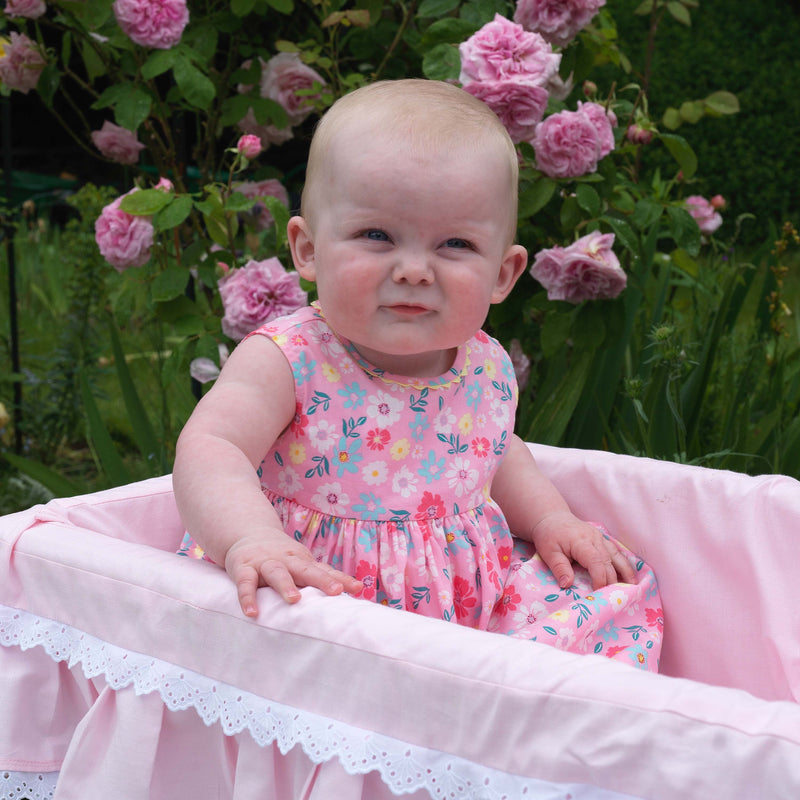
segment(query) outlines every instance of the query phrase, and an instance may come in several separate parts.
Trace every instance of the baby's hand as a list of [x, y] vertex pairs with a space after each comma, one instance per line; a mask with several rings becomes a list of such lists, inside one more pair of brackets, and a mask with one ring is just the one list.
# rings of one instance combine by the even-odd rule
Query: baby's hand
[[361, 582], [323, 562], [317, 562], [307, 548], [279, 530], [274, 537], [252, 536], [242, 538], [229, 548], [225, 560], [225, 568], [236, 585], [241, 607], [246, 616], [257, 617], [256, 591], [259, 586], [269, 586], [276, 590], [287, 603], [296, 603], [301, 597], [298, 587], [313, 586], [330, 595], [337, 595], [345, 591], [353, 593], [363, 588]]
[[569, 587], [575, 581], [571, 561], [577, 562], [588, 570], [594, 590], [615, 582], [636, 583], [635, 573], [627, 558], [613, 541], [609, 540], [594, 526], [579, 519], [566, 510], [547, 514], [537, 525], [532, 534], [532, 540], [538, 553], [553, 573], [562, 589]]

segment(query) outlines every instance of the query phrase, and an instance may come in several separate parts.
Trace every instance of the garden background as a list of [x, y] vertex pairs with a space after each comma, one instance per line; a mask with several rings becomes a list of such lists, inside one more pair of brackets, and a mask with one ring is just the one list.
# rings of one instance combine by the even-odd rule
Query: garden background
[[[481, 85], [465, 45], [500, 17], [509, 21], [536, 2], [433, 0], [383, 3], [271, 0], [188, 3], [189, 19], [147, 31], [122, 16], [127, 3], [13, 0], [0, 18], [4, 172], [3, 248], [0, 254], [0, 512], [6, 513], [58, 494], [71, 494], [168, 472], [178, 432], [226, 352], [241, 336], [220, 288], [259, 273], [264, 311], [297, 292], [281, 227], [300, 196], [307, 143], [316, 118], [336, 96], [371, 79], [425, 76]], [[613, 237], [613, 252], [578, 253], [602, 274], [625, 270], [625, 286], [592, 283], [586, 297], [526, 274], [505, 305], [493, 309], [487, 327], [513, 352], [522, 389], [517, 430], [529, 440], [658, 457], [756, 473], [781, 472], [800, 478], [800, 385], [797, 162], [800, 13], [790, 0], [607, 0], [573, 1], [588, 19], [568, 37], [542, 31], [559, 57], [560, 82], [526, 73], [505, 75], [504, 96], [524, 97], [504, 112], [521, 146], [520, 239], [532, 258], [544, 252], [564, 266], [564, 252], [589, 237]], [[590, 163], [561, 167], [546, 158], [545, 120], [570, 119], [593, 104], [611, 113], [613, 141]], [[102, 211], [136, 186], [118, 211], [132, 228], [151, 236], [137, 253], [100, 251], [94, 226]], [[2, 71], [23, 33], [38, 56], [22, 72]], [[270, 95], [270, 65], [292, 62], [294, 83]], [[117, 130], [116, 149], [90, 135], [108, 122], [130, 132], [128, 140]], [[518, 113], [545, 86], [549, 93], [534, 122]], [[685, 202], [697, 196], [716, 200], [703, 216]], [[238, 143], [243, 134], [259, 136], [259, 154]], [[539, 43], [532, 61], [553, 63]], [[20, 341], [12, 338], [13, 306]]]

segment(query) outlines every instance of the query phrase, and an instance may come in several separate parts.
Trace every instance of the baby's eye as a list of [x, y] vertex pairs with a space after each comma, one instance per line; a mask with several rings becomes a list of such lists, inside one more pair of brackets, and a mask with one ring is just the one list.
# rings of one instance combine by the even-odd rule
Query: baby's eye
[[391, 240], [388, 235], [385, 231], [378, 229], [368, 229], [362, 235], [366, 238], [375, 241], [387, 242]]
[[445, 246], [449, 248], [462, 249], [471, 249], [472, 247], [471, 243], [463, 239], [457, 238], [452, 238], [445, 241]]

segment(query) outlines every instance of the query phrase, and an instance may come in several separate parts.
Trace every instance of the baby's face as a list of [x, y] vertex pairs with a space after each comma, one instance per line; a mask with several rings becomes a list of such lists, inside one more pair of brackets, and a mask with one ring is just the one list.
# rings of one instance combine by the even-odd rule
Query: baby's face
[[322, 310], [335, 332], [353, 342], [364, 358], [390, 373], [417, 376], [442, 374], [450, 367], [457, 347], [469, 339], [484, 322], [490, 303], [502, 301], [525, 266], [526, 254], [522, 247], [508, 245], [513, 200], [510, 166], [504, 153], [488, 147], [477, 152], [454, 146], [435, 154], [423, 153], [409, 144], [396, 141], [390, 147], [371, 135], [337, 135], [318, 178], [307, 224], [314, 254], [310, 265], [297, 265], [303, 275], [316, 281]]

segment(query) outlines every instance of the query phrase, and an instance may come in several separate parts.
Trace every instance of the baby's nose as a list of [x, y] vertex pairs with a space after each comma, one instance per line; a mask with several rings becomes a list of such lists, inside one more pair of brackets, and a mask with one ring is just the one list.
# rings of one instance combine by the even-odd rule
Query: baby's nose
[[393, 279], [398, 282], [407, 282], [413, 284], [428, 284], [433, 282], [433, 271], [432, 266], [427, 255], [423, 253], [407, 253], [398, 259], [393, 271]]

